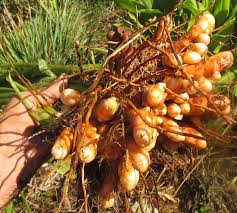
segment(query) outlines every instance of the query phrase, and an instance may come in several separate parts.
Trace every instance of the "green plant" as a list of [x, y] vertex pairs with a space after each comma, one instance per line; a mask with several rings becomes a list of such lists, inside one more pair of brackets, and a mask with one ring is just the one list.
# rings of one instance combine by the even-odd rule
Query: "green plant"
[[12, 200], [6, 207], [3, 211], [3, 213], [16, 213], [14, 203]]
[[[62, 65], [65, 64], [75, 64], [77, 61], [77, 55], [74, 47], [76, 39], [82, 45], [86, 45], [96, 43], [104, 33], [96, 31], [97, 27], [101, 27], [99, 23], [94, 22], [95, 18], [102, 16], [102, 12], [105, 7], [103, 2], [91, 4], [87, 1], [75, 0], [42, 0], [38, 1], [18, 0], [13, 0], [9, 1], [3, 1], [0, 7], [2, 14], [0, 20], [3, 24], [0, 27], [0, 83], [8, 88], [0, 88], [1, 93], [0, 98], [0, 105], [7, 103], [9, 99], [14, 93], [9, 87], [9, 83], [5, 80], [10, 70], [12, 77], [16, 76], [11, 64], [9, 62], [13, 63], [18, 72], [28, 78], [38, 89], [47, 85], [63, 72], [71, 70], [79, 69], [77, 65]], [[86, 52], [81, 49], [81, 54], [84, 54], [83, 63], [94, 63], [100, 60], [100, 57], [93, 57], [93, 51], [98, 51], [98, 48]], [[50, 63], [48, 70], [41, 67], [43, 59], [48, 62], [44, 64]], [[93, 7], [94, 9], [93, 14], [89, 9]], [[101, 53], [105, 54], [106, 52]]]
[[[93, 41], [94, 37], [99, 34], [94, 33], [95, 27], [93, 23], [93, 18], [100, 14], [100, 4], [94, 5], [95, 15], [90, 12], [85, 13], [84, 8], [93, 6], [85, 2], [73, 0], [40, 0], [37, 5], [32, 7], [29, 3], [25, 5], [26, 12], [25, 17], [17, 14], [14, 18], [12, 13], [5, 6], [4, 13], [2, 17], [4, 24], [0, 29], [1, 37], [1, 41], [5, 46], [8, 53], [14, 62], [35, 62], [42, 58], [43, 59], [50, 63], [59, 64], [68, 64], [76, 62], [76, 56], [74, 48], [74, 43], [76, 38], [82, 46], [87, 43]], [[6, 58], [6, 54], [0, 49], [0, 63], [8, 63], [8, 59]]]
[[117, 5], [123, 9], [127, 10], [129, 16], [134, 23], [137, 23], [140, 27], [147, 23], [155, 16], [160, 17], [164, 14], [156, 5], [153, 1], [154, 0], [116, 0]]

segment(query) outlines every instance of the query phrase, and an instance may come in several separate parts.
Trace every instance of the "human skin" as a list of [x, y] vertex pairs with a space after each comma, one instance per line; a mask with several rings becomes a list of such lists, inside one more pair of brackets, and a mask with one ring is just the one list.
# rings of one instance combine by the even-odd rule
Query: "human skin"
[[[50, 144], [42, 142], [42, 136], [40, 135], [34, 137], [30, 137], [34, 134], [35, 128], [40, 124], [33, 120], [20, 100], [15, 96], [10, 101], [0, 116], [0, 213], [8, 202], [13, 198], [18, 195], [19, 191], [25, 186], [32, 176], [45, 160], [50, 152]], [[67, 85], [67, 80], [62, 77], [56, 81], [49, 87], [40, 93], [41, 95], [36, 98], [27, 92], [21, 94], [28, 100], [32, 107], [32, 109], [35, 109], [41, 105], [46, 105], [54, 103], [59, 98], [62, 91]]]

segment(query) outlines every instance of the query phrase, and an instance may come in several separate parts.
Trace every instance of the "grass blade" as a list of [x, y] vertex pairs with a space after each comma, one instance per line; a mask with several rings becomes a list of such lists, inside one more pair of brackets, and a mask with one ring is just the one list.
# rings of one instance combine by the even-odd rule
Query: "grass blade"
[[28, 202], [25, 197], [24, 192], [21, 192], [20, 195], [21, 199], [22, 198], [24, 206], [25, 206], [26, 210], [27, 213], [32, 213], [32, 211], [30, 207]]

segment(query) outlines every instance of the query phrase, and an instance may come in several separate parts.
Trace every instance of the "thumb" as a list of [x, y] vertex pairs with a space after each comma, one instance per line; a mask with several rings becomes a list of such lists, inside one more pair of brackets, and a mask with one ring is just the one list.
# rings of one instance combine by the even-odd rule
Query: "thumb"
[[62, 92], [67, 86], [68, 84], [68, 80], [65, 74], [62, 74], [60, 77], [47, 88], [43, 91], [42, 90], [41, 94], [47, 101], [50, 104], [54, 103], [57, 99], [59, 99]]

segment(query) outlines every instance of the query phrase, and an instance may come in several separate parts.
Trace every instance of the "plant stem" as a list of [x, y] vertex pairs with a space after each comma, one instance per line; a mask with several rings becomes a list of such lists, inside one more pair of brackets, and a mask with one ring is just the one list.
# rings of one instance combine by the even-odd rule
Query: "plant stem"
[[[26, 77], [30, 77], [30, 79], [33, 79], [37, 77], [42, 77], [42, 74], [39, 69], [38, 64], [39, 63], [18, 63], [14, 64], [15, 68], [19, 71], [19, 73], [25, 76]], [[48, 66], [51, 71], [56, 75], [60, 75], [62, 73], [69, 72], [67, 71], [79, 70], [79, 67], [76, 65], [71, 65], [53, 64], [49, 64]], [[0, 83], [4, 82], [10, 70], [12, 69], [10, 64], [3, 64], [1, 65], [0, 66]], [[101, 66], [98, 64], [84, 64], [83, 67], [84, 71], [88, 73], [93, 72], [94, 70], [99, 68]], [[16, 73], [12, 72], [11, 73], [12, 78], [16, 77]]]

